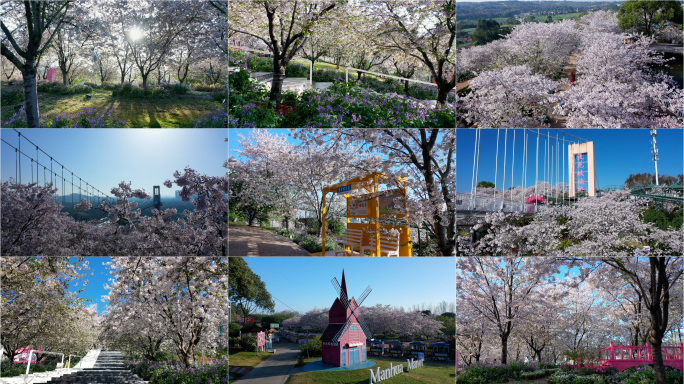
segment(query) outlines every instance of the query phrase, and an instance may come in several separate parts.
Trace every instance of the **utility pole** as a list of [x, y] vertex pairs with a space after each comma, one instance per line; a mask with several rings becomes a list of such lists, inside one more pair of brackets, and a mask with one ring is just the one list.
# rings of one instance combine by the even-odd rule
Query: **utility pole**
[[651, 127], [650, 132], [650, 133], [652, 137], [652, 158], [654, 162], [655, 166], [655, 183], [657, 187], [659, 184], [659, 179], [657, 163], [658, 159], [658, 150], [656, 146], [656, 133], [657, 135], [656, 129], [652, 128]]

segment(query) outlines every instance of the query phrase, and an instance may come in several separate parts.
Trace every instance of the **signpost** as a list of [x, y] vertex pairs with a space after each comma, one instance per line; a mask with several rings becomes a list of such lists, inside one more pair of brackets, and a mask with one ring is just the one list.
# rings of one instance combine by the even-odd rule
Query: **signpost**
[[343, 194], [352, 190], [352, 185], [350, 184], [347, 185], [339, 187], [337, 187], [337, 194]]

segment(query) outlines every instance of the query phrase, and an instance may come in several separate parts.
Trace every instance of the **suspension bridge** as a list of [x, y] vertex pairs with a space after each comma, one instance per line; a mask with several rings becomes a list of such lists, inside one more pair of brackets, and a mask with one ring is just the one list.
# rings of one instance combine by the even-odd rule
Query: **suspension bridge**
[[[480, 172], [482, 131], [493, 133], [493, 129], [487, 130], [476, 128], [474, 132], [471, 192], [465, 193], [457, 193], [456, 200], [457, 215], [460, 225], [465, 225], [492, 212], [520, 213], [524, 215], [533, 215], [541, 211], [549, 204], [573, 204], [578, 198], [600, 196], [603, 191], [599, 186], [594, 163], [594, 142], [561, 130], [517, 129], [496, 129], [496, 146], [494, 156], [494, 188], [480, 186]], [[654, 185], [632, 188], [630, 192], [635, 200], [645, 199], [661, 204], [665, 202], [684, 205], [684, 198], [681, 185], [674, 184], [667, 186]], [[655, 141], [655, 130], [651, 130], [652, 142], [652, 153], [658, 182], [657, 167], [658, 153]], [[611, 189], [626, 189], [624, 185]], [[494, 149], [491, 145], [486, 153]]]
[[[10, 178], [10, 182], [27, 184], [33, 183], [47, 187], [49, 184], [59, 192], [54, 195], [55, 199], [63, 205], [65, 210], [77, 220], [85, 218], [91, 219], [95, 216], [97, 220], [106, 221], [105, 214], [94, 215], [101, 203], [107, 204], [112, 197], [97, 188], [46, 152], [22, 133], [13, 128], [17, 135], [16, 146], [4, 139], [0, 138], [3, 144], [14, 150], [15, 173], [14, 178]], [[142, 212], [153, 207], [161, 209], [160, 186], [153, 186], [153, 199], [138, 206]], [[80, 216], [74, 207], [83, 200], [88, 200], [92, 207]], [[25, 161], [30, 161], [30, 180], [28, 173], [22, 167], [22, 157]], [[27, 152], [32, 150], [35, 148], [35, 158]], [[69, 197], [68, 192], [69, 185], [72, 189]], [[22, 150], [22, 142], [24, 142], [24, 150]], [[39, 178], [42, 172], [43, 178]]]

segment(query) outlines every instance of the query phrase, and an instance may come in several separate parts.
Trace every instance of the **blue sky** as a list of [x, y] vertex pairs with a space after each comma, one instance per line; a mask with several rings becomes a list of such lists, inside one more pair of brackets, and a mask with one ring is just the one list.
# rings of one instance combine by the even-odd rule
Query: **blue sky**
[[[161, 185], [161, 195], [172, 196], [177, 187], [167, 188], [161, 184], [167, 179], [171, 179], [175, 170], [182, 171], [187, 165], [201, 173], [213, 176], [223, 175], [227, 170], [221, 166], [227, 157], [226, 130], [219, 129], [19, 129], [21, 133], [47, 153], [90, 184], [107, 194], [122, 181], [132, 182], [132, 188], [142, 188], [151, 195], [153, 185]], [[14, 150], [3, 142], [0, 146], [1, 162], [1, 177], [3, 182], [15, 177], [16, 170]], [[12, 129], [1, 129], [0, 137], [16, 147], [18, 142], [18, 134]], [[31, 180], [30, 160], [22, 156], [21, 164], [23, 184]], [[36, 148], [22, 138], [22, 152], [36, 158]], [[49, 159], [43, 152], [39, 152], [39, 161], [49, 167], [50, 163]], [[53, 170], [61, 174], [61, 167], [53, 162]], [[43, 179], [43, 169], [41, 166], [39, 174], [41, 184]], [[72, 189], [68, 186], [66, 194], [70, 194]]]
[[455, 302], [455, 259], [434, 257], [430, 258], [367, 258], [360, 257], [346, 258], [338, 257], [316, 258], [274, 257], [246, 257], [245, 260], [254, 273], [259, 275], [274, 299], [276, 312], [283, 310], [289, 310], [288, 306], [297, 311], [304, 313], [316, 307], [327, 309], [338, 295], [330, 282], [335, 276], [340, 283], [343, 268], [349, 296], [359, 297], [369, 284], [373, 290], [362, 305], [373, 306], [377, 304], [390, 305], [408, 310], [415, 305], [436, 305], [443, 301], [450, 303]]
[[[108, 303], [102, 301], [102, 295], [106, 295], [110, 292], [104, 289], [104, 285], [108, 283], [108, 279], [112, 277], [109, 273], [109, 268], [102, 264], [111, 261], [111, 257], [86, 257], [85, 260], [89, 261], [90, 273], [93, 275], [87, 275], [80, 279], [72, 282], [69, 290], [75, 292], [82, 288], [86, 279], [89, 283], [85, 288], [78, 296], [82, 298], [90, 299], [92, 301], [85, 305], [97, 304], [98, 313], [102, 314], [107, 304]], [[71, 262], [76, 263], [77, 257], [70, 257]]]
[[[651, 152], [651, 138], [649, 129], [570, 129], [565, 132], [594, 142], [597, 186], [602, 187], [613, 185], [622, 185], [630, 173], [655, 173]], [[681, 129], [659, 129], [656, 137], [659, 154], [658, 168], [659, 174], [666, 174], [674, 176], [684, 173], [684, 138]], [[457, 191], [469, 193], [472, 183], [475, 129], [459, 129], [457, 135]], [[494, 182], [496, 167], [496, 155], [497, 129], [482, 129], [482, 138], [480, 146], [479, 182], [484, 180]], [[534, 185], [535, 169], [536, 130], [528, 131], [528, 156], [526, 186]], [[520, 186], [522, 177], [522, 158], [523, 148], [522, 129], [516, 129], [515, 140], [514, 186]], [[507, 153], [506, 190], [511, 186], [511, 176], [513, 136], [513, 129], [508, 129]], [[501, 128], [499, 142], [499, 163], [497, 177], [497, 188], [501, 188], [503, 178], [504, 142], [505, 130]], [[540, 136], [539, 180], [543, 179], [543, 160], [544, 148], [542, 140], [545, 136]], [[548, 133], [555, 138], [556, 130], [548, 130], [540, 129], [541, 133]], [[567, 146], [566, 148], [565, 175], [567, 180]], [[559, 181], [563, 173], [559, 166]], [[551, 145], [555, 149], [555, 139]], [[553, 178], [555, 184], [555, 170]]]

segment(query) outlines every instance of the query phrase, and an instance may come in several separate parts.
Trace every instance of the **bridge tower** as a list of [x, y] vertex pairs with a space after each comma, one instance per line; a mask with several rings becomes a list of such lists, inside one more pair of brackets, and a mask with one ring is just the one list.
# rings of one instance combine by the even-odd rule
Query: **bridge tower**
[[652, 158], [654, 162], [655, 166], [655, 184], [659, 186], [659, 179], [657, 163], [658, 159], [658, 150], [656, 146], [656, 133], [657, 135], [656, 129], [652, 128], [651, 127], [650, 132], [650, 133], [652, 137]]
[[160, 198], [160, 186], [153, 186], [153, 204], [155, 209], [160, 210], [162, 204]]
[[[594, 197], [596, 192], [595, 187], [594, 142], [587, 142], [583, 143], [572, 144], [568, 145], [569, 186], [569, 197], [575, 197], [576, 191], [576, 185], [579, 179], [580, 186], [586, 179], [587, 183], [587, 191], [589, 196]], [[577, 158], [579, 159], [586, 154], [587, 161], [586, 168], [583, 165], [581, 159], [578, 164]], [[584, 173], [585, 168], [587, 173]]]

